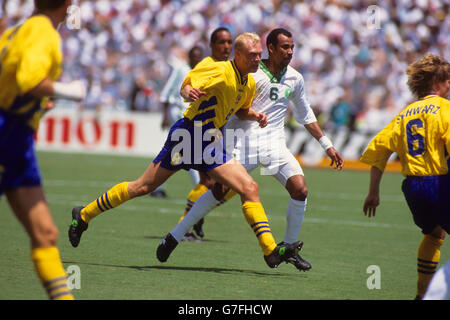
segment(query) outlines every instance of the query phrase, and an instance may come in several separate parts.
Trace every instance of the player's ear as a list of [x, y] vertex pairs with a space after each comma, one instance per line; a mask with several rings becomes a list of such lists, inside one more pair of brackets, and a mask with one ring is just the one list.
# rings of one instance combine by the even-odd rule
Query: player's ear
[[274, 48], [275, 49], [273, 44], [271, 43], [270, 42], [267, 48], [269, 54], [272, 54], [274, 52]]

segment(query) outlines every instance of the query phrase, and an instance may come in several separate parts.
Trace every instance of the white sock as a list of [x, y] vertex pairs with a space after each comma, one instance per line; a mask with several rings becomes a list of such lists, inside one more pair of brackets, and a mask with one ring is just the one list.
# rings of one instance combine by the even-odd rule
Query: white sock
[[200, 175], [198, 171], [193, 169], [189, 169], [189, 173], [191, 180], [192, 183], [194, 187], [200, 182]]
[[209, 190], [199, 197], [188, 213], [180, 223], [170, 232], [175, 239], [179, 242], [183, 239], [184, 236], [192, 226], [209, 213], [220, 201], [216, 200], [211, 190]]
[[289, 204], [286, 215], [286, 230], [283, 242], [289, 243], [293, 243], [297, 241], [300, 230], [304, 217], [306, 206], [306, 201], [301, 201], [295, 200], [291, 198]]

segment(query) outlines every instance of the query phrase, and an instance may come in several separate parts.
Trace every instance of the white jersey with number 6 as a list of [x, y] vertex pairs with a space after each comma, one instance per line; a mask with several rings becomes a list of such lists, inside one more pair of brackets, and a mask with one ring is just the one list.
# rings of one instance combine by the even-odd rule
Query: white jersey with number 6
[[261, 62], [258, 71], [252, 75], [256, 83], [256, 90], [251, 107], [255, 111], [266, 114], [268, 118], [268, 126], [262, 129], [256, 121], [243, 121], [234, 116], [228, 123], [226, 129], [231, 129], [237, 139], [227, 139], [227, 144], [234, 144], [233, 155], [249, 172], [261, 164], [266, 170], [267, 174], [274, 175], [284, 186], [288, 178], [296, 174], [304, 174], [298, 162], [286, 146], [284, 130], [284, 126], [289, 104], [293, 106], [293, 115], [297, 122], [303, 125], [318, 121], [311, 108], [306, 95], [303, 76], [293, 68], [289, 66], [276, 75], [271, 74], [265, 64]]

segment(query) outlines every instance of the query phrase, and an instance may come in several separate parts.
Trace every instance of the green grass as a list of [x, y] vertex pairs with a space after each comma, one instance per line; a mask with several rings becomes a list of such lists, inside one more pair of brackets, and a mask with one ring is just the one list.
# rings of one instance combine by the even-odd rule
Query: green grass
[[[305, 244], [301, 255], [314, 266], [310, 272], [299, 272], [291, 265], [283, 264], [277, 269], [271, 269], [266, 266], [255, 236], [243, 217], [238, 199], [234, 198], [208, 215], [204, 227], [206, 238], [202, 243], [181, 243], [166, 263], [160, 263], [155, 256], [156, 248], [163, 236], [175, 226], [185, 206], [185, 198], [191, 187], [190, 179], [185, 171], [177, 173], [165, 184], [170, 199], [138, 198], [100, 216], [92, 221], [78, 248], [72, 248], [67, 238], [67, 231], [72, 207], [88, 203], [116, 183], [138, 177], [151, 160], [142, 158], [39, 152], [39, 157], [47, 198], [60, 233], [59, 247], [64, 266], [77, 265], [81, 271], [81, 289], [73, 290], [77, 299], [150, 299], [154, 300], [209, 299], [284, 300], [317, 299], [354, 299], [359, 300], [412, 299], [415, 295], [417, 247], [423, 236], [413, 222], [400, 190], [402, 177], [398, 174], [385, 174], [382, 183], [381, 203], [375, 218], [369, 219], [362, 214], [362, 204], [368, 188], [368, 172], [360, 172], [305, 169], [305, 174], [309, 191], [307, 211], [300, 235]], [[0, 299], [48, 299], [39, 283], [30, 260], [29, 240], [3, 198], [0, 202]], [[260, 187], [260, 194], [276, 240], [281, 241], [284, 233], [288, 194], [273, 177], [260, 176], [256, 170], [253, 175]], [[366, 271], [370, 265], [378, 265], [381, 271], [381, 289], [369, 290], [365, 284], [370, 275]], [[441, 262], [450, 258], [449, 246], [444, 244], [441, 251]]]

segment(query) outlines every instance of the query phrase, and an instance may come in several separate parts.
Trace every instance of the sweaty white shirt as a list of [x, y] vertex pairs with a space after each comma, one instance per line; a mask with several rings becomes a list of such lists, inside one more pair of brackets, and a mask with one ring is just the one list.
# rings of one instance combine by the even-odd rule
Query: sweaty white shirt
[[266, 128], [260, 128], [258, 123], [254, 121], [243, 121], [235, 117], [227, 124], [226, 128], [235, 129], [242, 129], [247, 132], [250, 136], [255, 135], [269, 136], [272, 139], [280, 139], [284, 140], [284, 125], [287, 112], [290, 102], [293, 108], [293, 115], [297, 122], [302, 125], [308, 124], [317, 121], [306, 95], [303, 76], [290, 65], [281, 72], [278, 78], [274, 75], [273, 76], [262, 61], [258, 71], [252, 74], [256, 84], [256, 89], [251, 108], [258, 112], [267, 114], [268, 120], [268, 124]]
[[258, 123], [254, 121], [243, 121], [234, 116], [230, 120], [225, 127], [226, 147], [228, 153], [232, 152], [234, 156], [249, 172], [260, 165], [266, 170], [260, 173], [266, 175], [273, 175], [283, 186], [292, 175], [304, 175], [299, 163], [286, 146], [284, 127], [287, 111], [291, 102], [295, 119], [303, 125], [317, 121], [306, 97], [303, 78], [301, 74], [289, 66], [277, 76], [273, 76], [262, 61], [260, 67], [256, 73], [252, 74], [256, 83], [256, 92], [251, 107], [255, 111], [265, 113], [268, 118], [268, 125], [264, 128], [260, 128]]

